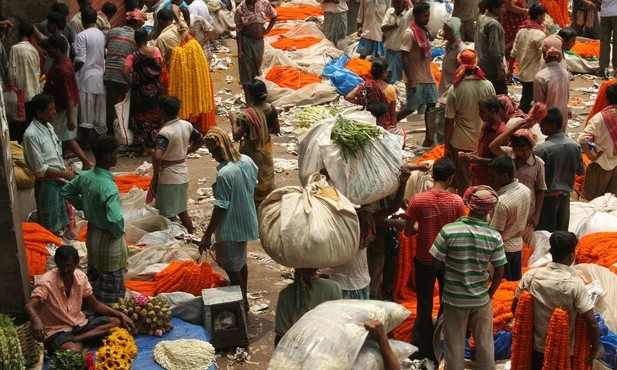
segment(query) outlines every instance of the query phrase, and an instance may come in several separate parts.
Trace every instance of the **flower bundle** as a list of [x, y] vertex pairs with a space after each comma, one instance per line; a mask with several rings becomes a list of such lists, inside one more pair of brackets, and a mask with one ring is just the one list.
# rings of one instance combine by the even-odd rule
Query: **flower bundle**
[[357, 58], [352, 58], [346, 63], [345, 68], [351, 71], [363, 79], [368, 80], [372, 79], [371, 70], [371, 62], [363, 59]]
[[170, 323], [172, 315], [169, 303], [164, 297], [157, 297], [150, 299], [143, 294], [137, 297], [131, 297], [127, 299], [122, 298], [111, 307], [122, 312], [132, 319], [134, 322], [138, 333], [143, 333], [152, 336], [152, 335], [161, 336], [166, 332], [174, 328]]
[[497, 333], [501, 330], [511, 331], [513, 327], [509, 325], [514, 317], [511, 311], [511, 306], [514, 299], [515, 292], [518, 285], [518, 281], [513, 282], [502, 280], [501, 284], [493, 296], [492, 300], [493, 308], [493, 333]]
[[103, 340], [103, 344], [96, 353], [96, 358], [97, 362], [96, 366], [96, 370], [129, 370], [131, 367], [132, 361], [137, 353], [137, 348], [133, 337], [125, 328], [112, 328], [109, 336]]
[[127, 174], [125, 175], [119, 175], [114, 177], [114, 181], [118, 187], [120, 193], [126, 193], [130, 191], [133, 187], [137, 187], [143, 190], [147, 190], [149, 188], [152, 177], [148, 176], [140, 176], [136, 174]]
[[420, 158], [415, 161], [416, 164], [419, 164], [424, 161], [429, 160], [436, 160], [445, 156], [445, 145], [442, 144], [433, 148], [428, 152], [424, 153]]
[[[576, 175], [575, 178], [574, 189], [579, 195], [581, 192], [585, 177], [585, 174], [581, 175]], [[590, 162], [590, 161], [586, 154], [582, 154], [582, 157], [585, 168], [585, 171], [587, 171], [588, 166]]]
[[310, 17], [318, 17], [324, 15], [324, 12], [322, 8], [318, 6], [300, 5], [295, 6], [283, 6], [275, 7], [277, 14], [277, 21], [280, 22], [292, 20], [304, 20]]
[[541, 3], [546, 9], [549, 16], [553, 18], [554, 22], [558, 24], [561, 29], [569, 24], [570, 24], [570, 16], [568, 12], [568, 0], [548, 0]]
[[290, 38], [282, 37], [275, 41], [270, 44], [274, 48], [288, 51], [294, 49], [304, 49], [314, 45], [322, 41], [322, 39], [310, 36], [303, 37], [294, 37]]
[[181, 107], [178, 117], [187, 120], [199, 120], [198, 130], [206, 132], [209, 127], [216, 125], [215, 116], [214, 93], [209, 67], [203, 50], [197, 41], [189, 37], [182, 45], [173, 49], [170, 64], [168, 94], [177, 96], [181, 102]]
[[600, 232], [598, 233], [593, 233], [585, 236], [580, 239], [576, 249], [576, 259], [577, 263], [591, 263], [605, 267], [610, 269], [617, 261], [617, 248], [615, 248], [617, 237], [617, 232]]
[[431, 62], [431, 69], [435, 78], [436, 82], [436, 85], [439, 86], [441, 76], [441, 72], [439, 64], [435, 62]]
[[588, 335], [586, 323], [581, 315], [577, 315], [575, 326], [575, 331], [574, 356], [572, 370], [588, 370], [592, 367], [588, 367], [586, 361], [590, 357], [591, 353], [591, 343]]
[[617, 79], [613, 78], [613, 79], [606, 81], [601, 85], [597, 94], [597, 97], [591, 110], [588, 116], [587, 115], [586, 124], [593, 116], [601, 111], [609, 105], [606, 96], [606, 91], [608, 87], [616, 83], [617, 83]]
[[589, 40], [591, 41], [585, 42], [576, 41], [574, 46], [570, 49], [578, 55], [583, 58], [598, 58], [600, 54], [600, 40]]
[[25, 360], [23, 356], [18, 334], [13, 322], [12, 318], [4, 314], [0, 314], [0, 369], [21, 369], [25, 368]]
[[265, 36], [268, 37], [280, 35], [282, 35], [290, 31], [291, 30], [290, 28], [278, 27], [279, 28], [274, 28], [269, 31]]
[[49, 242], [59, 246], [63, 245], [61, 239], [37, 223], [29, 222], [23, 222], [22, 227], [28, 267], [28, 271], [30, 280], [33, 280], [34, 276], [42, 274], [46, 272], [47, 257], [51, 255], [50, 254], [46, 247]]
[[297, 90], [308, 85], [315, 83], [321, 83], [321, 78], [317, 76], [311, 75], [300, 71], [290, 66], [273, 66], [266, 75], [266, 79], [276, 84], [280, 87]]
[[534, 333], [533, 302], [533, 296], [527, 291], [523, 291], [519, 298], [517, 306], [513, 331], [512, 348], [512, 355], [511, 359], [512, 365], [511, 370], [525, 370], [531, 368], [531, 356], [533, 348]]
[[571, 368], [570, 359], [570, 346], [569, 315], [567, 311], [557, 307], [554, 311], [549, 322], [545, 346], [543, 368], [545, 370], [558, 370], [569, 369]]

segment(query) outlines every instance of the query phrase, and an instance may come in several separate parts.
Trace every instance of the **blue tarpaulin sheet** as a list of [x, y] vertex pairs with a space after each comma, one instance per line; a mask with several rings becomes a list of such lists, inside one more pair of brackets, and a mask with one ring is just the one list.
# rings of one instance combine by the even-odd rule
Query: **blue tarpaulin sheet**
[[337, 60], [332, 60], [326, 64], [322, 72], [322, 76], [330, 78], [330, 81], [332, 85], [340, 95], [345, 96], [355, 88], [359, 84], [364, 81], [363, 79], [351, 71], [345, 68], [345, 66], [350, 59], [348, 55], [344, 54]]
[[[138, 353], [133, 360], [132, 369], [149, 370], [157, 370], [164, 369], [155, 362], [153, 355], [153, 350], [156, 344], [165, 340], [190, 339], [197, 339], [209, 342], [212, 337], [202, 326], [192, 324], [175, 317], [170, 321], [175, 328], [161, 337], [153, 336], [149, 336], [141, 334], [134, 337], [138, 351]], [[48, 358], [45, 363], [44, 369], [49, 369], [50, 361]], [[214, 362], [207, 370], [215, 370]], [[95, 354], [98, 349], [98, 346], [90, 350]]]

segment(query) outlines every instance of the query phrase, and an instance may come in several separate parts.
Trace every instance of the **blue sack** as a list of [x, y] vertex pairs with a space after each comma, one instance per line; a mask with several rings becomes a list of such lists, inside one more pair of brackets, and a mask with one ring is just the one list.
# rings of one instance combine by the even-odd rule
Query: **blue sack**
[[364, 80], [356, 74], [344, 67], [350, 59], [349, 55], [344, 54], [337, 60], [332, 60], [326, 64], [322, 72], [322, 76], [329, 78], [332, 85], [340, 95], [345, 96], [361, 83]]
[[[494, 335], [494, 359], [497, 360], [509, 359], [511, 355], [512, 332], [508, 332], [503, 330], [501, 330]], [[465, 359], [475, 359], [475, 351], [470, 349], [470, 341], [468, 337], [465, 341]]]

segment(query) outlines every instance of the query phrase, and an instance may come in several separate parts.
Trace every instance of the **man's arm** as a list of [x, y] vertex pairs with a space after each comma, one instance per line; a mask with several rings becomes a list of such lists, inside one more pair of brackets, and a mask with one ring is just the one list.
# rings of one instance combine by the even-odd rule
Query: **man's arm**
[[490, 24], [486, 27], [488, 34], [488, 43], [489, 41], [488, 49], [495, 66], [497, 70], [498, 80], [504, 80], [505, 76], [505, 69], [503, 65], [504, 47], [500, 42], [500, 38], [498, 36], [499, 30], [496, 25]]
[[211, 218], [209, 223], [205, 231], [199, 246], [200, 253], [201, 253], [212, 245], [212, 241], [211, 241], [213, 233], [217, 229], [225, 215], [227, 210], [222, 208], [217, 207], [215, 206], [213, 210]]
[[161, 166], [162, 162], [162, 157], [165, 151], [159, 147], [158, 147], [154, 149], [152, 160], [153, 168], [153, 172], [154, 176], [158, 176], [162, 170]]
[[237, 117], [235, 113], [236, 112], [230, 112], [229, 117], [230, 123], [232, 130], [233, 140], [235, 141], [239, 141], [243, 138], [246, 133], [247, 129], [246, 125], [239, 125], [237, 121]]
[[89, 296], [84, 298], [84, 299], [88, 304], [94, 312], [100, 315], [106, 315], [111, 317], [115, 317], [120, 319], [122, 326], [129, 330], [130, 332], [135, 333], [135, 327], [134, 323], [127, 315], [104, 304], [98, 301], [94, 295], [95, 294], [90, 294]]
[[390, 345], [383, 326], [382, 322], [378, 320], [372, 319], [364, 323], [364, 327], [369, 331], [369, 338], [374, 339], [378, 344], [380, 349], [384, 364], [384, 370], [400, 370], [400, 365]]
[[489, 289], [489, 295], [491, 299], [498, 288], [503, 278], [504, 272], [504, 265], [500, 265], [502, 266], [494, 266], [494, 270], [493, 275], [491, 281], [491, 285]]
[[416, 85], [415, 87], [414, 76], [411, 70], [411, 62], [410, 60], [411, 56], [410, 52], [406, 51], [402, 51], [402, 55], [403, 69], [405, 75], [407, 79], [407, 89], [413, 91], [415, 91]]
[[268, 26], [264, 32], [264, 34], [268, 34], [271, 30], [275, 24], [277, 19], [277, 18], [276, 14], [274, 17], [272, 17], [270, 21]]
[[584, 154], [592, 161], [597, 160], [602, 152], [601, 148], [595, 147], [592, 149], [587, 142], [594, 141], [597, 134], [595, 127], [596, 127], [596, 115], [591, 119], [589, 123], [579, 135], [578, 141]]
[[489, 144], [489, 148], [496, 157], [505, 153], [501, 150], [501, 147], [512, 134], [525, 124], [528, 122], [524, 120], [520, 120], [504, 132], [500, 134]]
[[61, 189], [61, 193], [63, 197], [69, 201], [77, 210], [83, 210], [83, 204], [80, 190], [77, 184], [79, 177], [72, 180], [68, 183]]
[[33, 330], [32, 334], [35, 339], [42, 342], [45, 338], [45, 332], [43, 323], [38, 314], [41, 308], [43, 301], [38, 297], [31, 297], [24, 308], [26, 312], [30, 318], [33, 326]]

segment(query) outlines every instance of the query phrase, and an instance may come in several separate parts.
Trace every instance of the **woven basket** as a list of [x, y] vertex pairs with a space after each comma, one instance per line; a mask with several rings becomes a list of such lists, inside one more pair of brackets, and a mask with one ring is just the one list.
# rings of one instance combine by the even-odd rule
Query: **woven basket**
[[26, 365], [31, 364], [37, 361], [40, 353], [41, 347], [37, 341], [32, 335], [32, 328], [31, 323], [32, 322], [28, 321], [22, 325], [16, 327], [18, 337], [23, 356], [26, 361]]

